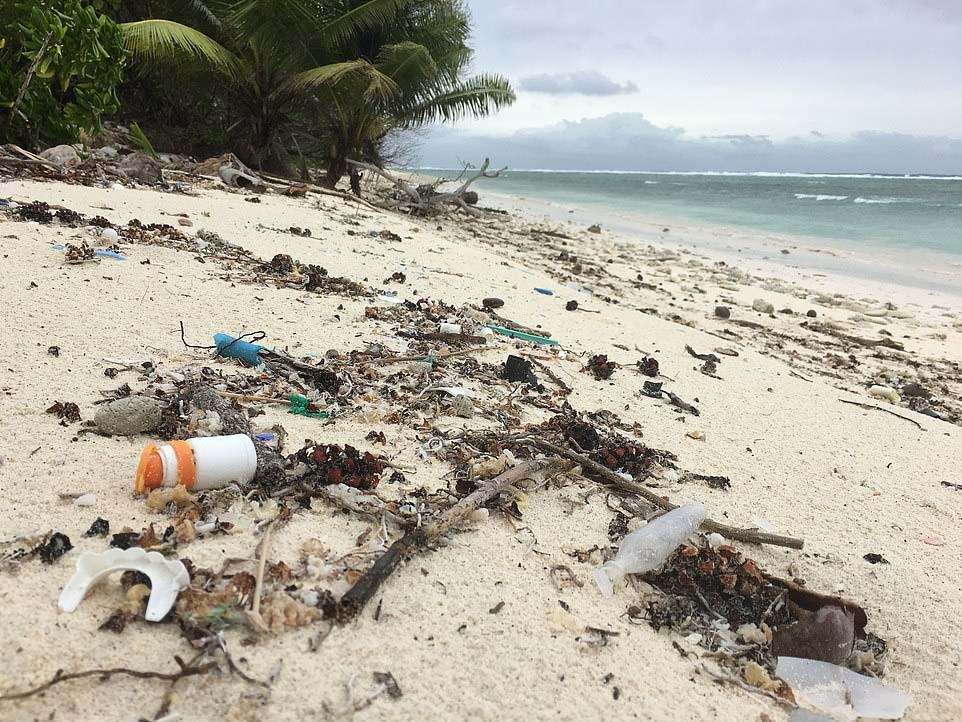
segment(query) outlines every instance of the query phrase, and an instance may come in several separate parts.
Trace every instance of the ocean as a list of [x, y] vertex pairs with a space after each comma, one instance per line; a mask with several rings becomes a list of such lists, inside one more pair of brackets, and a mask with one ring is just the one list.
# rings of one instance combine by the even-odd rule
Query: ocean
[[[583, 210], [596, 209], [601, 219], [604, 210], [690, 220], [699, 223], [853, 242], [860, 246], [884, 246], [891, 250], [920, 249], [962, 257], [962, 176], [907, 176], [803, 174], [649, 173], [542, 171], [508, 171], [503, 177], [479, 180], [476, 189], [577, 206]], [[420, 174], [451, 175], [451, 171], [419, 170]]]

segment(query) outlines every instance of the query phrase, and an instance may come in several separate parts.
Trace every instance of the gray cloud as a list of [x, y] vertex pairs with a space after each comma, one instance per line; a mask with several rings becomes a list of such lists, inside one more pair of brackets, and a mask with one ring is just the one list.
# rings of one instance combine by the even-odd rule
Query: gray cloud
[[520, 130], [505, 136], [481, 135], [450, 128], [437, 128], [425, 140], [421, 155], [421, 164], [439, 167], [456, 167], [460, 158], [477, 159], [490, 156], [494, 165], [522, 169], [655, 171], [804, 172], [850, 172], [908, 174], [957, 174], [962, 166], [962, 138], [864, 131], [839, 139], [808, 134], [777, 141], [766, 136], [733, 134], [717, 136], [689, 135], [680, 127], [658, 127], [639, 113], [615, 113], [606, 116]]
[[623, 84], [619, 84], [601, 73], [593, 70], [583, 70], [568, 73], [542, 74], [521, 78], [519, 82], [519, 88], [526, 91], [557, 95], [569, 94], [595, 96], [608, 96], [625, 94], [637, 92], [638, 88], [636, 84], [630, 81]]

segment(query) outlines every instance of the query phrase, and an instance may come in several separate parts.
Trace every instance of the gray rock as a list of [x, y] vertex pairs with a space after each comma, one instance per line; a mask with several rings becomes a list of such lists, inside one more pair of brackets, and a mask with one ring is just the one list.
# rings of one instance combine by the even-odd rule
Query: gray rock
[[163, 405], [158, 399], [142, 396], [132, 396], [111, 401], [103, 405], [97, 412], [94, 419], [95, 424], [101, 432], [114, 435], [132, 435], [147, 432], [157, 429], [161, 425]]
[[729, 307], [725, 306], [716, 306], [714, 312], [716, 317], [724, 319], [728, 319], [731, 315], [731, 311]]
[[769, 314], [773, 313], [775, 309], [773, 304], [763, 299], [754, 299], [752, 306], [753, 310], [762, 313]]
[[125, 156], [118, 166], [118, 169], [131, 179], [150, 184], [158, 183], [162, 181], [161, 163], [145, 153], [140, 152], [136, 152]]
[[47, 149], [40, 153], [40, 157], [60, 167], [67, 167], [79, 164], [81, 159], [76, 149], [70, 145], [59, 145]]

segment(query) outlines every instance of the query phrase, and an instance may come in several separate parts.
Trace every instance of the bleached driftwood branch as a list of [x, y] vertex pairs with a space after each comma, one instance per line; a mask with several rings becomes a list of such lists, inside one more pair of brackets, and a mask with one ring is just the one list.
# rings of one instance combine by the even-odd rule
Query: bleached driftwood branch
[[475, 217], [483, 217], [487, 215], [481, 210], [473, 207], [466, 201], [466, 195], [472, 183], [481, 178], [492, 178], [500, 176], [508, 167], [495, 171], [488, 171], [490, 160], [486, 157], [480, 168], [452, 192], [437, 193], [436, 188], [445, 179], [440, 179], [433, 184], [416, 187], [407, 181], [385, 169], [373, 164], [351, 159], [346, 161], [353, 166], [367, 170], [389, 182], [405, 196], [388, 203], [391, 208], [418, 215], [429, 215], [441, 212], [446, 208], [453, 207]]

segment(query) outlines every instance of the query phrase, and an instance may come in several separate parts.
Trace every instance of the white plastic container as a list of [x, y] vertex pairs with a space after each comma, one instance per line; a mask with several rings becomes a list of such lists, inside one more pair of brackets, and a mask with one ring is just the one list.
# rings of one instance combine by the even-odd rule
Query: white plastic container
[[439, 323], [439, 333], [443, 334], [458, 335], [462, 334], [462, 327], [460, 324], [445, 322]]
[[161, 446], [150, 444], [143, 450], [136, 478], [136, 490], [140, 493], [146, 493], [155, 487], [183, 485], [190, 489], [201, 490], [222, 488], [231, 483], [246, 485], [254, 479], [257, 463], [256, 450], [251, 439], [242, 433], [237, 435], [193, 438], [183, 441], [174, 441]]
[[691, 502], [669, 512], [641, 527], [625, 537], [614, 559], [594, 570], [594, 577], [604, 596], [612, 596], [616, 584], [620, 583], [626, 574], [641, 574], [658, 568], [677, 547], [700, 526], [706, 515], [704, 505], [700, 502]]

